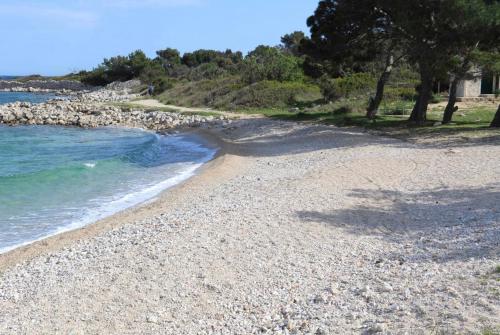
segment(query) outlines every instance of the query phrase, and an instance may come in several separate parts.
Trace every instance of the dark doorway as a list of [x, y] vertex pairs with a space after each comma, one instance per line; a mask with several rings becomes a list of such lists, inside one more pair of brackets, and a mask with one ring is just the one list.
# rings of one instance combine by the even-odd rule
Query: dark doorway
[[493, 75], [488, 73], [484, 73], [481, 82], [481, 94], [493, 94]]

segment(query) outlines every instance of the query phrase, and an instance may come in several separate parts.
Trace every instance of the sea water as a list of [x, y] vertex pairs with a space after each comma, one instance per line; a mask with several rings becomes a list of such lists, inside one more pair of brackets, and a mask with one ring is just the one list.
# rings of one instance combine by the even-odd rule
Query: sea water
[[55, 98], [59, 97], [52, 93], [42, 93], [20, 92], [0, 92], [0, 104], [4, 104], [16, 102], [20, 101], [24, 102], [35, 103], [42, 103]]
[[184, 134], [162, 136], [154, 133], [136, 129], [110, 128], [86, 129], [49, 126], [22, 126], [14, 127], [0, 126], [0, 253], [52, 235], [84, 226], [124, 209], [149, 200], [164, 190], [192, 176], [197, 168], [213, 157], [216, 151], [203, 145], [194, 137]]

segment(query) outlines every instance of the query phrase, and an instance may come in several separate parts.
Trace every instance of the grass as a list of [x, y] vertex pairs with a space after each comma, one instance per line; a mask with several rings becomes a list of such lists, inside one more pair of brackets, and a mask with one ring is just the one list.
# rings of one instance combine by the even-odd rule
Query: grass
[[500, 138], [500, 130], [488, 128], [496, 110], [494, 106], [488, 107], [480, 106], [469, 109], [462, 109], [455, 113], [452, 124], [442, 125], [443, 108], [430, 106], [427, 117], [427, 122], [421, 126], [412, 125], [407, 122], [413, 103], [409, 101], [396, 101], [382, 105], [376, 120], [370, 120], [366, 118], [364, 108], [365, 99], [351, 99], [311, 108], [304, 108], [297, 112], [282, 108], [254, 109], [242, 109], [237, 112], [252, 114], [261, 114], [273, 118], [302, 122], [317, 122], [335, 125], [341, 127], [360, 127], [383, 134], [402, 138], [431, 137], [438, 135], [461, 137], [462, 141], [472, 137], [496, 136]]
[[183, 81], [179, 82], [172, 88], [162, 93], [158, 96], [158, 100], [166, 104], [194, 107], [210, 107], [223, 110], [256, 107], [264, 108], [269, 107], [287, 108], [289, 106], [295, 106], [300, 107], [309, 106], [311, 102], [321, 99], [321, 93], [319, 87], [310, 83], [296, 82], [286, 82], [264, 81], [249, 85], [243, 84], [238, 76], [208, 80], [193, 81], [189, 82]]
[[497, 328], [490, 328], [484, 329], [481, 333], [481, 335], [500, 335], [500, 327], [495, 327]]
[[[229, 110], [244, 114], [260, 114], [272, 118], [301, 122], [316, 122], [344, 127], [360, 127], [382, 135], [392, 136], [403, 139], [428, 140], [436, 136], [444, 137], [449, 141], [466, 141], [473, 138], [483, 138], [500, 139], [500, 131], [488, 127], [496, 111], [496, 106], [476, 106], [472, 108], [458, 110], [454, 115], [452, 124], [441, 125], [444, 106], [431, 104], [428, 111], [428, 120], [423, 126], [410, 125], [407, 120], [415, 103], [408, 97], [392, 98], [383, 102], [375, 120], [369, 120], [364, 116], [368, 96], [339, 99], [333, 103], [325, 104], [317, 87], [301, 83], [264, 82], [248, 86], [243, 86], [238, 78], [206, 80], [195, 82], [179, 83], [156, 98], [163, 103], [182, 106], [208, 106], [214, 108], [213, 112], [186, 112], [182, 114], [193, 114], [211, 116], [219, 115], [216, 110]], [[144, 107], [129, 103], [120, 105], [124, 107], [145, 109]], [[163, 110], [167, 112], [180, 112], [167, 108], [151, 108], [151, 110]]]

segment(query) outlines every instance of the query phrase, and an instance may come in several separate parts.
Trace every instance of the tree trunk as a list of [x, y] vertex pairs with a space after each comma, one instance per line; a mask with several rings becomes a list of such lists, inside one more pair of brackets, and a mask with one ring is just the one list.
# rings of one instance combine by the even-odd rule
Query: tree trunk
[[448, 104], [447, 105], [445, 109], [442, 124], [447, 124], [451, 122], [452, 120], [453, 115], [455, 111], [459, 109], [455, 106], [457, 98], [457, 87], [459, 82], [459, 78], [455, 77], [452, 82], [450, 87]]
[[383, 98], [385, 86], [389, 79], [391, 75], [394, 63], [394, 56], [391, 54], [389, 54], [386, 60], [386, 65], [384, 70], [379, 79], [377, 84], [377, 88], [375, 97], [371, 97], [369, 105], [367, 109], [367, 117], [372, 120], [376, 115], [381, 102]]
[[421, 83], [419, 92], [417, 100], [409, 119], [409, 121], [414, 122], [420, 125], [426, 121], [426, 115], [428, 106], [432, 93], [432, 89], [433, 77], [430, 72], [426, 69], [421, 69]]
[[493, 120], [490, 126], [493, 127], [500, 127], [500, 106], [499, 104], [497, 111]]

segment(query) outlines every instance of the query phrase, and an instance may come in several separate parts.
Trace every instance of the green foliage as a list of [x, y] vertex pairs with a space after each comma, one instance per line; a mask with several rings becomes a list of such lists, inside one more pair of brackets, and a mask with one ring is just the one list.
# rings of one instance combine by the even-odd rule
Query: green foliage
[[312, 16], [308, 18], [307, 23], [311, 32], [311, 38], [302, 40], [300, 49], [307, 55], [306, 64], [306, 71], [317, 77], [319, 71], [334, 77], [344, 76], [348, 73], [361, 72], [366, 63], [372, 62], [378, 59], [390, 49], [395, 49], [393, 32], [397, 31], [390, 26], [391, 20], [387, 18], [387, 14], [378, 9], [377, 0], [340, 0], [336, 1], [320, 1], [317, 8]]
[[481, 335], [500, 335], [500, 327], [495, 327], [497, 328], [490, 328], [484, 329], [481, 333]]
[[348, 76], [332, 79], [325, 76], [320, 81], [320, 85], [324, 98], [328, 101], [333, 101], [340, 98], [347, 98], [353, 96], [365, 95], [373, 89], [376, 83], [374, 76], [368, 73], [356, 73]]
[[394, 101], [398, 100], [411, 101], [415, 101], [417, 97], [417, 93], [414, 87], [386, 87], [384, 94], [384, 99], [387, 101]]
[[[138, 78], [147, 71], [154, 67], [152, 62], [142, 51], [138, 50], [125, 57], [126, 56], [118, 56], [107, 59], [104, 59], [102, 64], [92, 71], [87, 73], [82, 76], [82, 82], [90, 85], [99, 86], [105, 85], [117, 81], [126, 81], [134, 78]], [[159, 72], [163, 70], [155, 70]]]
[[292, 32], [294, 33], [284, 35], [281, 39], [284, 51], [292, 55], [297, 56], [301, 56], [302, 52], [301, 51], [301, 45], [303, 41], [304, 41], [306, 37], [304, 33], [305, 32], [299, 31]]
[[103, 66], [99, 66], [93, 70], [84, 74], [82, 77], [81, 81], [85, 84], [93, 86], [103, 86], [108, 84], [112, 82], [109, 77], [105, 67]]
[[164, 103], [187, 106], [207, 106], [222, 109], [230, 109], [260, 107], [286, 107], [307, 105], [313, 103], [321, 98], [321, 94], [318, 86], [299, 82], [289, 82], [263, 81], [250, 85], [246, 85], [240, 81], [238, 77], [225, 77], [214, 80], [188, 81], [176, 85], [162, 94], [159, 98]]
[[204, 63], [190, 70], [186, 75], [189, 80], [196, 81], [207, 79], [215, 79], [223, 76], [228, 74], [228, 71], [214, 63]]
[[246, 57], [242, 66], [242, 78], [244, 82], [250, 84], [265, 80], [282, 82], [289, 81], [299, 81], [304, 77], [303, 72], [301, 67], [302, 61], [300, 58], [287, 54], [275, 47], [259, 46]]
[[418, 85], [420, 81], [419, 74], [416, 68], [410, 64], [404, 61], [400, 61], [397, 67], [393, 69], [391, 76], [388, 83], [389, 86], [395, 86], [399, 87], [403, 86], [414, 89]]
[[181, 58], [180, 53], [177, 49], [167, 48], [166, 49], [157, 51], [156, 53], [160, 61], [165, 68], [172, 68], [173, 66], [181, 64]]
[[318, 100], [321, 96], [318, 86], [296, 82], [262, 81], [257, 83], [247, 86], [237, 91], [231, 101], [231, 106], [246, 107], [283, 107], [296, 106], [301, 104], [301, 102]]
[[200, 49], [202, 50], [197, 50], [191, 53], [185, 53], [182, 58], [182, 64], [192, 68], [208, 63], [216, 63], [220, 67], [230, 67], [237, 64], [241, 63], [243, 59], [243, 56], [241, 52], [233, 52], [229, 49], [224, 52], [213, 50], [208, 50]]

